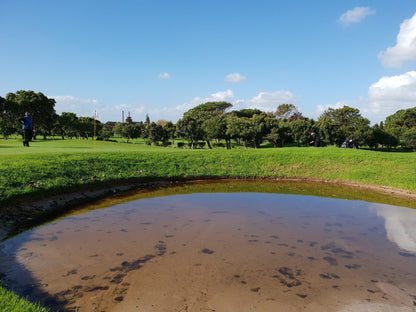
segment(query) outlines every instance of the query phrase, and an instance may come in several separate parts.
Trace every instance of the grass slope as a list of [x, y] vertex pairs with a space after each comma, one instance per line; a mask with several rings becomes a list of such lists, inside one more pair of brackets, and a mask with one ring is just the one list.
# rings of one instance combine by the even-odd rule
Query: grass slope
[[85, 185], [97, 185], [117, 181], [200, 177], [279, 178], [309, 178], [338, 180], [364, 183], [416, 191], [416, 153], [389, 153], [331, 147], [321, 148], [298, 148], [294, 147], [273, 149], [236, 149], [192, 150], [186, 149], [149, 147], [142, 144], [129, 144], [106, 142], [94, 142], [73, 140], [75, 141], [50, 141], [33, 143], [31, 148], [25, 148], [16, 142], [7, 145], [2, 142], [0, 149], [6, 150], [0, 158], [0, 206], [23, 196], [70, 190]]

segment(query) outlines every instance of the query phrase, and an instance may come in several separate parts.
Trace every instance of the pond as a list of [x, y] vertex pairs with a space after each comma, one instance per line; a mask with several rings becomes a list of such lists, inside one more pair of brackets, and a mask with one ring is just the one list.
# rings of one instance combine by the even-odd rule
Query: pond
[[[159, 187], [138, 192], [122, 198], [118, 197], [103, 200], [7, 240], [0, 244], [0, 271], [6, 284], [21, 295], [40, 300], [45, 305], [64, 311], [341, 311], [415, 311], [416, 301], [416, 210], [396, 205], [391, 198], [360, 191], [318, 184], [238, 181], [198, 182]], [[378, 203], [358, 199], [373, 200], [378, 197]]]

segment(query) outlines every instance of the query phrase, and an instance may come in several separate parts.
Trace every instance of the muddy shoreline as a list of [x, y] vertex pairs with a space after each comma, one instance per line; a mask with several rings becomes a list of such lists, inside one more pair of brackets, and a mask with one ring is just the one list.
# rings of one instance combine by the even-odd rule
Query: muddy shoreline
[[[60, 194], [54, 194], [50, 196], [36, 196], [30, 200], [27, 198], [21, 200], [17, 200], [0, 211], [0, 242], [8, 238], [47, 221], [60, 216], [84, 204], [108, 197], [113, 196], [121, 197], [129, 192], [147, 189], [152, 190], [170, 185], [189, 182], [204, 181], [231, 181], [239, 180], [238, 178], [198, 177], [196, 178], [191, 178], [171, 180], [162, 180], [147, 182], [120, 182], [103, 186], [91, 186], [83, 187], [76, 191], [65, 192]], [[332, 185], [355, 190], [366, 191], [403, 200], [416, 203], [416, 193], [409, 191], [383, 186], [364, 184], [356, 182], [352, 182], [304, 178], [294, 178], [274, 179], [267, 178], [263, 179], [239, 179], [241, 180], [252, 181], [254, 180], [284, 182], [300, 182], [304, 183]]]

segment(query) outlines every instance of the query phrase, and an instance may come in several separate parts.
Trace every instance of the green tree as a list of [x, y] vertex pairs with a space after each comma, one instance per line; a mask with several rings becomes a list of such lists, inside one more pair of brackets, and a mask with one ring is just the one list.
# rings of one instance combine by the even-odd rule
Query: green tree
[[71, 139], [75, 136], [79, 136], [78, 127], [79, 122], [78, 118], [75, 113], [67, 112], [63, 112], [57, 119], [57, 123], [55, 126], [56, 129], [55, 132], [61, 135], [63, 140], [66, 136], [67, 139]]
[[288, 122], [280, 121], [279, 121], [274, 117], [268, 117], [265, 119], [267, 132], [266, 137], [267, 141], [268, 141], [274, 144], [274, 147], [278, 147], [278, 146], [282, 147], [287, 142], [291, 140], [290, 129], [291, 131], [290, 126]]
[[140, 124], [136, 124], [118, 123], [113, 129], [114, 133], [119, 134], [122, 138], [126, 139], [125, 140], [127, 144], [131, 139], [136, 139], [140, 137], [141, 133], [141, 129], [142, 129]]
[[177, 135], [182, 138], [186, 139], [189, 142], [192, 149], [194, 148], [194, 144], [205, 137], [204, 136], [201, 121], [189, 115], [184, 115], [183, 118], [179, 119], [176, 126]]
[[39, 133], [39, 134], [43, 134], [45, 139], [47, 134], [51, 132], [54, 124], [56, 112], [55, 111], [55, 100], [48, 98], [40, 92], [36, 93], [33, 91], [27, 91], [21, 90], [14, 93], [8, 93], [5, 98], [14, 106], [11, 110], [13, 113], [15, 119], [19, 116], [23, 116], [25, 112], [29, 112], [31, 115], [34, 122], [35, 135]]
[[277, 108], [274, 114], [278, 120], [286, 120], [291, 121], [296, 120], [305, 119], [302, 115], [298, 110], [295, 105], [291, 104], [280, 104]]
[[11, 107], [10, 102], [5, 99], [5, 98], [0, 97], [0, 134], [6, 139], [11, 135], [17, 132], [18, 130], [18, 124], [15, 115], [12, 111]]
[[409, 144], [412, 140], [412, 131], [408, 131], [416, 128], [416, 107], [408, 109], [400, 110], [393, 114], [387, 117], [385, 121], [385, 130], [390, 134], [394, 136], [400, 140], [400, 144], [404, 147], [408, 147]]
[[[335, 109], [334, 108], [330, 108], [327, 110], [319, 117], [318, 122], [325, 124], [332, 124], [340, 130], [339, 133], [345, 135], [342, 141], [346, 139], [352, 139], [356, 140], [357, 144], [362, 144], [364, 135], [369, 131], [370, 125], [369, 127], [370, 122], [367, 118], [362, 117], [358, 109], [345, 106], [344, 107]], [[335, 140], [340, 142], [340, 137]]]
[[261, 110], [257, 109], [242, 109], [238, 111], [233, 111], [229, 114], [231, 114], [241, 118], [242, 117], [250, 118], [257, 114], [259, 114], [263, 113]]
[[[205, 140], [209, 148], [211, 149], [210, 139], [205, 131], [206, 128], [203, 125], [203, 123], [212, 118], [219, 115], [223, 115], [228, 108], [232, 107], [232, 104], [225, 102], [206, 102], [208, 103], [201, 104], [195, 107], [184, 113], [183, 118], [181, 122], [181, 126], [183, 129], [184, 123], [191, 122], [192, 126], [189, 124], [187, 129], [188, 133], [188, 139], [192, 137], [195, 138], [191, 140], [191, 146], [193, 146], [193, 140]], [[184, 131], [180, 130], [181, 134]]]
[[311, 140], [311, 132], [315, 132], [319, 133], [319, 132], [315, 130], [315, 122], [312, 120], [294, 120], [290, 122], [289, 123], [290, 130], [291, 132], [291, 136], [293, 139], [293, 141], [297, 143], [297, 146], [309, 145], [309, 143]]
[[225, 115], [218, 115], [206, 120], [203, 124], [203, 128], [208, 139], [211, 140], [216, 140], [218, 141], [223, 139], [226, 141], [226, 145], [227, 149], [231, 149], [231, 138], [227, 133], [227, 116]]

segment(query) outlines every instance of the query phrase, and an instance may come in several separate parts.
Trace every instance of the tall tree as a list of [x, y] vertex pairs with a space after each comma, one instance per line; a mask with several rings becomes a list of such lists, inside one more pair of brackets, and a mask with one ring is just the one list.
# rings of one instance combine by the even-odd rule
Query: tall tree
[[416, 128], [416, 107], [408, 109], [400, 110], [386, 118], [384, 126], [386, 131], [400, 140], [400, 144], [405, 147], [411, 147], [413, 142], [412, 133], [415, 133], [411, 130]]
[[14, 114], [11, 107], [10, 102], [8, 101], [4, 98], [0, 97], [0, 134], [6, 139], [11, 135], [17, 132], [18, 128], [18, 124]]
[[[344, 139], [353, 139], [357, 140], [357, 144], [362, 141], [362, 135], [364, 132], [369, 130], [370, 126], [369, 127], [370, 122], [367, 118], [362, 117], [358, 109], [349, 107], [350, 106], [343, 106], [345, 107], [334, 109], [335, 108], [330, 108], [327, 110], [319, 117], [318, 122], [325, 123], [333, 124], [345, 135]], [[358, 131], [358, 127], [360, 130]]]
[[51, 131], [53, 126], [56, 114], [55, 109], [55, 100], [47, 97], [40, 92], [36, 93], [33, 91], [29, 91], [21, 90], [14, 93], [8, 93], [6, 96], [7, 101], [9, 101], [14, 107], [12, 110], [14, 114], [14, 118], [17, 118], [19, 116], [23, 116], [25, 112], [29, 112], [31, 115], [34, 122], [35, 134], [40, 133], [44, 134], [44, 138]]
[[280, 104], [277, 108], [274, 114], [278, 120], [286, 120], [291, 121], [296, 120], [305, 119], [296, 107], [295, 105], [291, 104]]
[[225, 102], [206, 102], [208, 103], [201, 104], [195, 107], [184, 113], [183, 118], [181, 122], [181, 126], [183, 126], [183, 122], [188, 122], [194, 121], [195, 123], [190, 129], [188, 126], [188, 130], [194, 129], [193, 130], [195, 138], [197, 137], [197, 140], [205, 140], [209, 148], [211, 149], [210, 139], [205, 131], [205, 128], [203, 127], [203, 123], [212, 118], [219, 115], [223, 115], [228, 108], [232, 107], [232, 104]]

